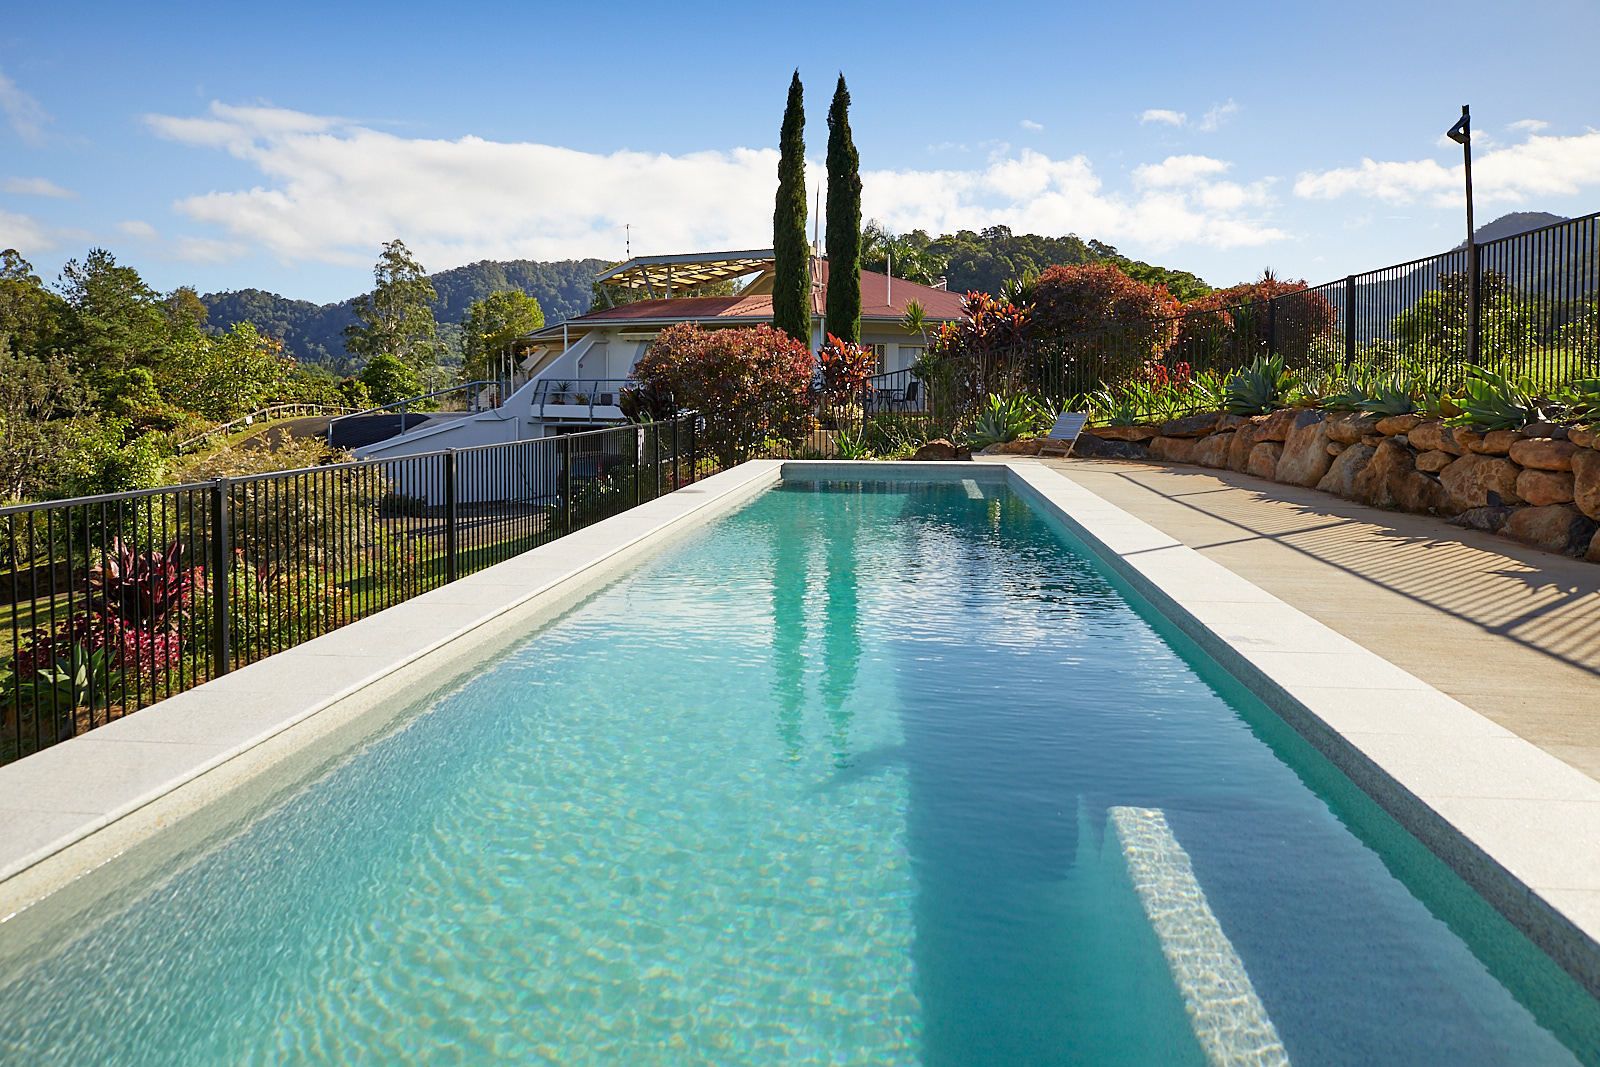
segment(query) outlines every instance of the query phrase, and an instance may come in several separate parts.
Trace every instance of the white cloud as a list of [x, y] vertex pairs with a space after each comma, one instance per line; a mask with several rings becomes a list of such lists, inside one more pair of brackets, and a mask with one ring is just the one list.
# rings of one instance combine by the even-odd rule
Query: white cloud
[[1508, 124], [1506, 128], [1510, 130], [1529, 133], [1538, 133], [1549, 127], [1550, 123], [1543, 120], [1527, 118], [1515, 121]]
[[181, 237], [174, 243], [173, 253], [179, 260], [197, 263], [217, 263], [226, 262], [240, 258], [248, 251], [247, 247], [237, 242], [198, 237]]
[[15, 248], [26, 256], [37, 255], [55, 248], [58, 243], [56, 235], [46, 226], [30, 216], [0, 210], [0, 249]]
[[[777, 161], [775, 150], [740, 148], [673, 155], [625, 150], [597, 154], [537, 143], [506, 143], [468, 136], [453, 140], [406, 138], [343, 120], [274, 109], [216, 104], [202, 117], [150, 116], [150, 128], [172, 141], [224, 150], [260, 171], [260, 180], [247, 188], [206, 192], [178, 200], [176, 211], [217, 231], [212, 244], [180, 243], [180, 253], [196, 258], [233, 256], [255, 247], [286, 261], [366, 265], [381, 242], [400, 235], [430, 269], [441, 269], [482, 258], [620, 256], [622, 225], [632, 223], [635, 250], [657, 252], [764, 246], [770, 241], [771, 199]], [[1057, 158], [995, 144], [985, 162], [969, 168], [863, 171], [864, 213], [901, 232], [919, 227], [935, 232], [997, 225], [1050, 234], [1072, 232], [1159, 249], [1191, 241], [1220, 246], [1259, 244], [1282, 238], [1282, 231], [1248, 213], [1268, 202], [1247, 187], [1205, 181], [1228, 167], [1219, 161], [1187, 186], [1136, 184], [1126, 192], [1107, 191], [1086, 157]], [[808, 176], [813, 188], [822, 176], [814, 165]]]
[[1023, 129], [1034, 132], [1042, 131], [1045, 128], [1043, 124], [1030, 119], [1024, 118], [1018, 123]]
[[40, 177], [29, 178], [13, 177], [6, 180], [0, 187], [4, 192], [17, 195], [62, 199], [76, 198], [77, 194], [71, 190], [65, 188], [46, 178]]
[[45, 125], [51, 121], [51, 117], [35, 99], [15, 84], [4, 72], [0, 70], [0, 112], [4, 113], [11, 128], [24, 141], [30, 144], [37, 144], [43, 140]]
[[1240, 110], [1239, 105], [1231, 98], [1222, 104], [1216, 105], [1207, 110], [1196, 128], [1204, 132], [1213, 132]]
[[[1497, 148], [1474, 158], [1474, 191], [1480, 201], [1520, 202], [1539, 197], [1574, 195], [1585, 188], [1600, 186], [1600, 131], [1594, 130], [1568, 137], [1533, 135], [1521, 143]], [[1377, 161], [1367, 158], [1359, 166], [1301, 173], [1294, 186], [1295, 193], [1302, 198], [1330, 199], [1346, 195], [1358, 195], [1397, 204], [1425, 201], [1449, 205], [1460, 199], [1463, 182], [1460, 164], [1447, 165], [1432, 159], [1404, 161]]]
[[1200, 155], [1180, 155], [1168, 157], [1159, 164], [1145, 164], [1135, 168], [1133, 178], [1136, 183], [1145, 186], [1165, 187], [1189, 185], [1198, 180], [1225, 173], [1232, 166], [1228, 162]]
[[1187, 114], [1177, 110], [1153, 108], [1144, 110], [1140, 116], [1140, 124], [1164, 124], [1179, 127], [1184, 126], [1187, 122]]
[[147, 222], [140, 220], [125, 220], [117, 224], [117, 230], [127, 236], [138, 240], [151, 241], [157, 239], [158, 234], [154, 226]]

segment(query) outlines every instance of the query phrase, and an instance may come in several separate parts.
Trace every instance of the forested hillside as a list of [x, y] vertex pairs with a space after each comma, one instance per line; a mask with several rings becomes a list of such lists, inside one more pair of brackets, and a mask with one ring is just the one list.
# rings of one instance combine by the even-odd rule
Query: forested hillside
[[892, 254], [894, 275], [930, 284], [943, 276], [950, 291], [1000, 293], [1007, 283], [1041, 273], [1050, 266], [1110, 262], [1138, 281], [1166, 287], [1178, 300], [1189, 301], [1212, 291], [1197, 275], [1128, 258], [1111, 245], [1074, 236], [1048, 237], [1035, 234], [1015, 234], [1006, 226], [995, 226], [976, 232], [969, 230], [933, 237], [918, 229], [902, 235], [890, 234], [876, 223], [869, 223], [863, 237], [863, 267], [883, 272]]
[[[500, 291], [522, 291], [536, 298], [548, 322], [558, 322], [588, 310], [594, 277], [611, 264], [607, 260], [587, 259], [547, 262], [527, 260], [483, 261], [430, 275], [438, 298], [431, 303], [439, 328], [439, 336], [450, 353], [459, 353], [459, 325], [472, 303]], [[301, 361], [317, 363], [344, 375], [360, 370], [359, 361], [346, 354], [343, 331], [355, 322], [354, 299], [321, 305], [255, 289], [201, 295], [211, 328], [225, 331], [237, 323], [250, 322], [265, 334], [283, 340], [286, 352]]]

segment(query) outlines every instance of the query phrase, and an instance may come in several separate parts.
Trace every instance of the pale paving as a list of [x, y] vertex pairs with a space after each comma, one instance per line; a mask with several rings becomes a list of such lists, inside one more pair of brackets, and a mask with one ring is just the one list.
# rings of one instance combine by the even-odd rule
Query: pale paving
[[1496, 536], [1458, 529], [1440, 519], [1375, 509], [1326, 494], [1227, 471], [1088, 459], [1041, 460], [1106, 499], [1591, 776], [1600, 780], [1600, 566], [1532, 549]]

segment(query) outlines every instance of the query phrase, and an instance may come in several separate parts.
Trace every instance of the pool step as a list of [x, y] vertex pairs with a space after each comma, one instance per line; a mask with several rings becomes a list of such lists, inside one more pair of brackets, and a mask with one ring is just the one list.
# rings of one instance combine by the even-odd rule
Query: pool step
[[969, 498], [979, 500], [984, 499], [984, 495], [976, 480], [970, 479], [963, 479], [961, 483]]
[[1160, 809], [1112, 806], [1107, 814], [1119, 841], [1136, 894], [1155, 933], [1186, 1008], [1190, 1023], [1208, 1061], [1213, 1064], [1288, 1065], [1286, 1050], [1234, 948], [1222, 930], [1195, 877], [1189, 857], [1177, 841]]

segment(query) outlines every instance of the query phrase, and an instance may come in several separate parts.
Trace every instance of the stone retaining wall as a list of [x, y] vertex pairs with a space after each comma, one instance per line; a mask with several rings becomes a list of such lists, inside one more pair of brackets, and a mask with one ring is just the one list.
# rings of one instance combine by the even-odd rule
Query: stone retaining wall
[[1148, 426], [1096, 427], [1080, 438], [1076, 453], [1111, 458], [1150, 459], [1240, 471], [1287, 484], [1310, 487], [1379, 507], [1447, 517], [1458, 526], [1501, 534], [1540, 548], [1600, 563], [1600, 443], [1596, 427], [1567, 427], [1539, 422], [1519, 430], [1479, 432], [1415, 415], [1388, 416], [1287, 409], [1254, 418], [1208, 413]]

